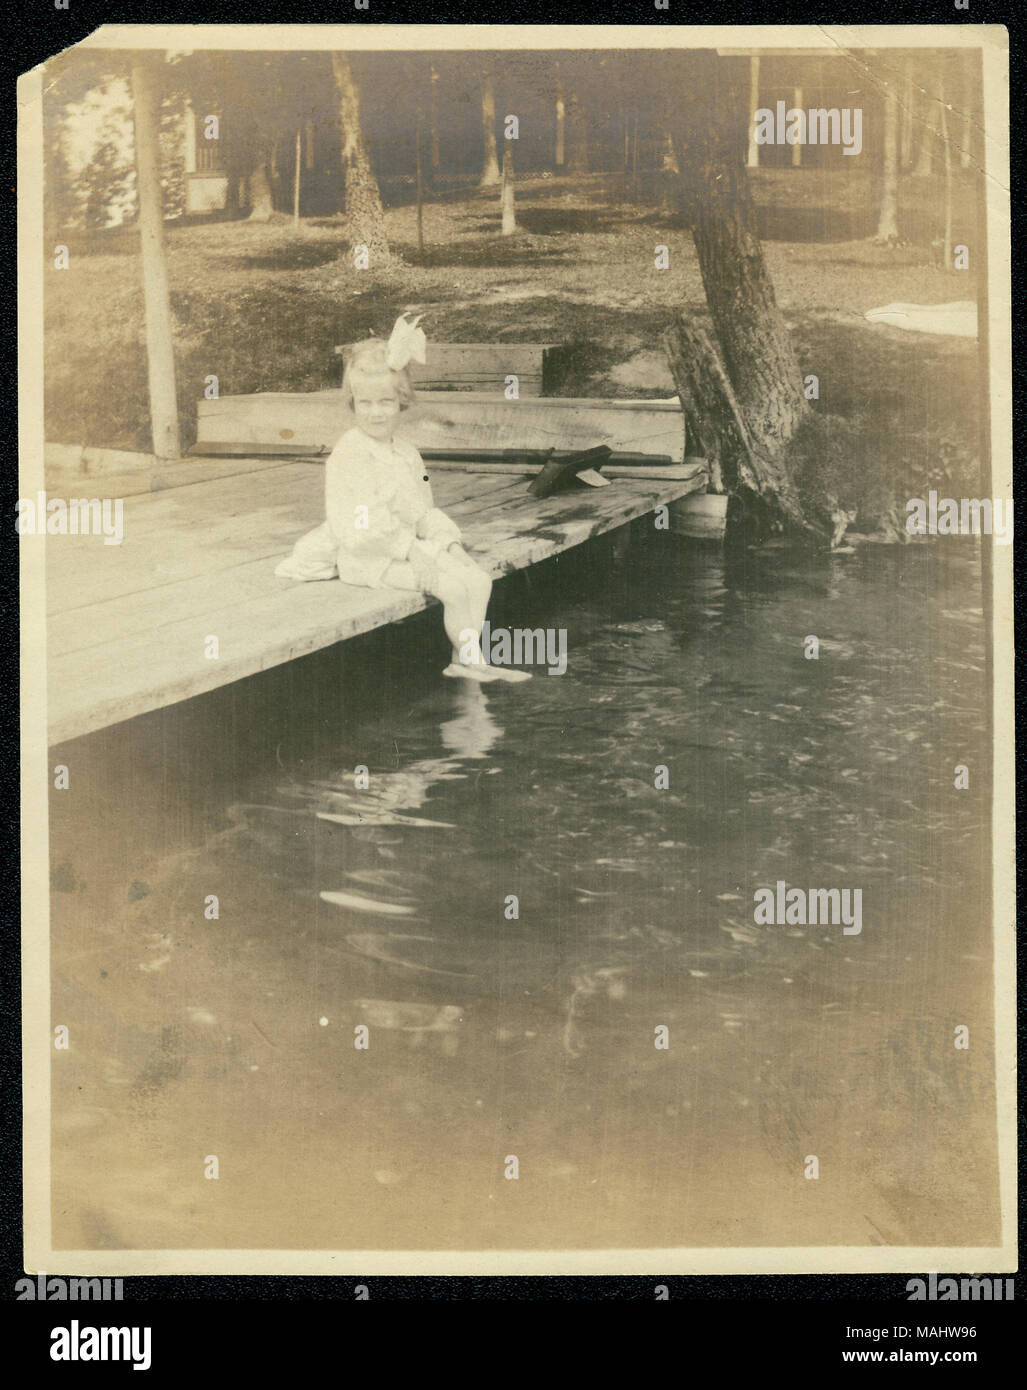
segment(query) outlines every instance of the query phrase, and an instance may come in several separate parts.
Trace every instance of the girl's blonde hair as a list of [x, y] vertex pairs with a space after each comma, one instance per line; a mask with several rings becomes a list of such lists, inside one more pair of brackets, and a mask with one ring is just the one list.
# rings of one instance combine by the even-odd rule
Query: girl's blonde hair
[[407, 409], [415, 402], [415, 393], [407, 366], [397, 371], [390, 368], [386, 361], [386, 342], [381, 338], [370, 337], [353, 345], [346, 355], [342, 384], [343, 404], [352, 411], [354, 397], [352, 377], [354, 373], [359, 376], [389, 376], [395, 386], [401, 410]]

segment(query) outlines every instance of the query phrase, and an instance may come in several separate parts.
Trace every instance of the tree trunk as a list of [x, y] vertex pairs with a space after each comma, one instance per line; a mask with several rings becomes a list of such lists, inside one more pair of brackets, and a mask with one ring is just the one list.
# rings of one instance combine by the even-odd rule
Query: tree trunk
[[342, 132], [341, 160], [344, 172], [345, 206], [348, 238], [352, 246], [364, 245], [368, 248], [370, 264], [373, 269], [392, 260], [386, 235], [384, 215], [378, 186], [366, 149], [361, 126], [359, 96], [347, 56], [340, 52], [332, 52], [332, 62], [339, 101]]
[[943, 150], [944, 170], [944, 206], [942, 248], [942, 266], [947, 271], [953, 270], [953, 196], [952, 157], [944, 89], [942, 88], [940, 95], [941, 138]]
[[558, 169], [562, 169], [565, 163], [565, 103], [562, 74], [557, 63], [556, 74], [556, 100], [555, 104], [556, 124], [555, 153], [555, 164]]
[[963, 170], [970, 167], [973, 155], [974, 133], [973, 109], [974, 101], [974, 81], [968, 66], [964, 71], [964, 76], [961, 93], [964, 106], [963, 125], [961, 139], [960, 165]]
[[[791, 163], [793, 167], [801, 167], [802, 159], [802, 143], [798, 141], [792, 145], [791, 154]], [[793, 93], [792, 107], [796, 110], [803, 110], [803, 88], [800, 86], [795, 86]]]
[[899, 241], [898, 218], [898, 104], [895, 80], [891, 79], [887, 86], [884, 105], [881, 197], [878, 227], [874, 240], [880, 244], [893, 245]]
[[293, 176], [293, 216], [294, 228], [298, 230], [300, 218], [301, 173], [302, 161], [302, 128], [297, 126], [295, 141], [295, 154]]
[[632, 200], [637, 203], [640, 195], [639, 182], [639, 113], [636, 106], [633, 114], [632, 133], [632, 164], [631, 168], [632, 180]]
[[[673, 136], [706, 297], [724, 366], [689, 335], [682, 319], [667, 343], [679, 388], [703, 404], [707, 388], [687, 385], [686, 376], [702, 372], [710, 382], [721, 376], [726, 386], [715, 427], [726, 429], [728, 418], [738, 438], [725, 451], [725, 484], [758, 495], [769, 507], [800, 527], [811, 529], [786, 468], [784, 451], [808, 411], [797, 358], [778, 306], [764, 258], [745, 166], [748, 138], [746, 92], [731, 79], [733, 70], [713, 55], [696, 54], [684, 66], [695, 94], [675, 107]], [[707, 365], [688, 365], [691, 349], [703, 352]]]
[[423, 226], [423, 185], [421, 111], [418, 105], [415, 132], [415, 159], [417, 247], [419, 257], [423, 257], [424, 249]]
[[567, 168], [569, 173], [583, 174], [588, 172], [589, 164], [588, 133], [586, 116], [577, 91], [572, 91], [567, 102], [566, 122], [567, 128]]
[[901, 112], [899, 146], [900, 156], [900, 172], [905, 173], [911, 172], [914, 162], [914, 112], [917, 87], [915, 66], [911, 65], [903, 69], [901, 88]]
[[747, 167], [755, 168], [759, 166], [759, 146], [756, 142], [755, 135], [756, 130], [755, 113], [759, 106], [760, 74], [760, 58], [754, 55], [749, 58], [749, 85], [747, 141]]
[[920, 144], [917, 160], [913, 171], [914, 177], [930, 177], [933, 169], [934, 141], [933, 131], [936, 114], [933, 103], [926, 92], [919, 92], [918, 101], [920, 112]]
[[514, 234], [517, 229], [514, 198], [514, 173], [512, 152], [508, 143], [503, 155], [501, 205], [502, 213], [501, 231], [504, 236]]
[[249, 220], [259, 222], [267, 222], [271, 217], [273, 210], [271, 189], [267, 172], [267, 147], [262, 143], [256, 155], [247, 180], [248, 201], [250, 207]]
[[661, 166], [662, 172], [666, 175], [676, 178], [680, 172], [679, 164], [674, 149], [673, 140], [669, 129], [664, 129], [662, 139]]
[[797, 358], [776, 299], [758, 235], [756, 214], [741, 159], [706, 165], [705, 193], [692, 228], [706, 297], [730, 381], [756, 440], [772, 453], [787, 444], [807, 408]]
[[430, 102], [429, 113], [430, 135], [430, 161], [431, 177], [437, 175], [440, 165], [440, 157], [438, 123], [438, 95], [439, 73], [433, 61], [430, 65]]
[[482, 124], [484, 148], [483, 168], [479, 183], [481, 187], [493, 186], [500, 182], [495, 125], [494, 79], [490, 70], [485, 70], [482, 74], [481, 82], [482, 100]]

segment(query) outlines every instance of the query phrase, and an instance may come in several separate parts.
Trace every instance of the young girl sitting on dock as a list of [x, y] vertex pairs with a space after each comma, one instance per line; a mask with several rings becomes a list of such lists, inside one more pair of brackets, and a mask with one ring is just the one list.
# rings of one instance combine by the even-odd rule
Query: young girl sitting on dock
[[341, 436], [327, 461], [325, 487], [326, 521], [296, 542], [292, 555], [276, 567], [276, 576], [299, 580], [338, 578], [351, 585], [420, 591], [441, 599], [445, 630], [452, 645], [452, 661], [442, 674], [481, 681], [530, 679], [529, 673], [491, 666], [484, 661], [479, 640], [491, 591], [491, 579], [464, 550], [458, 525], [434, 505], [430, 484], [419, 451], [405, 440], [393, 438], [401, 413], [415, 401], [407, 364], [412, 360], [425, 363], [425, 333], [403, 316], [397, 322], [387, 343], [374, 337], [355, 345], [345, 368], [342, 397], [356, 419], [356, 425]]

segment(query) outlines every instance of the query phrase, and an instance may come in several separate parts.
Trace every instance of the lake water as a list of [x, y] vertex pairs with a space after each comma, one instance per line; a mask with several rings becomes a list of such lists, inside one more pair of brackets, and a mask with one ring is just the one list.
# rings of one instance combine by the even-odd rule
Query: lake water
[[[439, 676], [447, 656], [438, 610], [192, 702], [65, 746], [72, 787], [51, 797], [53, 1021], [70, 1027], [71, 1049], [53, 1054], [54, 1240], [57, 1247], [459, 1248], [850, 1244], [988, 1244], [998, 1240], [989, 902], [987, 679], [979, 552], [961, 541], [811, 559], [782, 549], [737, 556], [639, 528], [625, 561], [600, 541], [498, 586], [492, 623], [567, 629], [567, 674], [483, 689]], [[791, 886], [862, 890], [862, 930], [754, 922], [754, 892], [781, 880]], [[969, 766], [969, 789], [954, 788], [956, 764]], [[957, 1026], [969, 1028], [970, 1050], [953, 1046]], [[819, 660], [805, 658], [806, 637], [819, 638]], [[353, 1046], [357, 1026], [368, 1026], [370, 1047]]]

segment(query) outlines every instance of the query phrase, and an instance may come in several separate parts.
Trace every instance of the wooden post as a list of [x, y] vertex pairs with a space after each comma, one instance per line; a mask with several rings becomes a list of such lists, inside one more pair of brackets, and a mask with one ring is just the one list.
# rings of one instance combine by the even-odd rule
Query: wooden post
[[751, 168], [759, 167], [759, 146], [756, 142], [755, 135], [755, 113], [759, 106], [759, 79], [760, 59], [755, 56], [751, 56], [750, 64], [749, 123], [747, 165]]
[[[800, 167], [802, 160], [802, 144], [798, 141], [792, 146], [791, 157], [791, 162], [793, 167]], [[803, 101], [803, 89], [799, 86], [794, 87], [793, 102], [793, 107], [797, 110], [801, 110]]]
[[302, 150], [302, 128], [298, 126], [296, 134], [295, 149], [295, 160], [293, 194], [293, 214], [294, 226], [298, 231], [300, 218], [300, 189]]
[[158, 101], [154, 73], [148, 62], [133, 63], [131, 76], [134, 110], [135, 151], [139, 207], [139, 222], [144, 298], [152, 446], [155, 456], [165, 459], [177, 459], [181, 456], [169, 287], [164, 236], [163, 208], [159, 174]]

